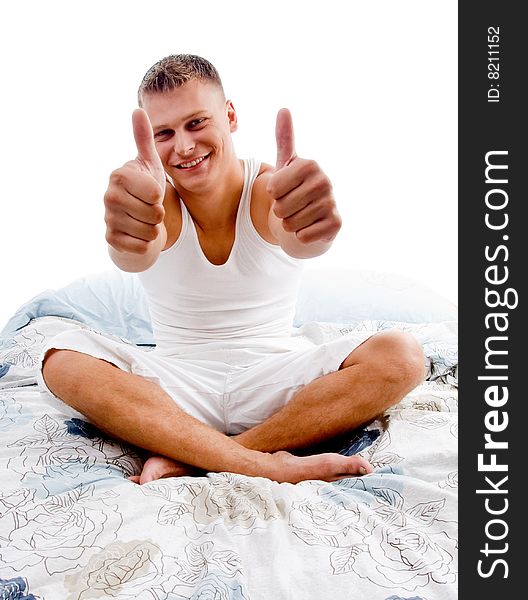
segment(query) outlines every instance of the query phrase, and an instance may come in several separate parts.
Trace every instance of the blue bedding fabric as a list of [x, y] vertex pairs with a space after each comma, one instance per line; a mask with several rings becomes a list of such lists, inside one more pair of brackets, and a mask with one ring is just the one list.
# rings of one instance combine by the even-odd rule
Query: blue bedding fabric
[[91, 328], [126, 339], [150, 352], [153, 341], [146, 307], [134, 280], [125, 274], [113, 273], [103, 278], [81, 280], [57, 294], [47, 291], [22, 307], [3, 329], [0, 352], [0, 598], [12, 600], [74, 600], [146, 598], [156, 600], [250, 600], [291, 599], [452, 600], [457, 598], [458, 366], [456, 322], [452, 319], [428, 322], [357, 318], [357, 312], [324, 328], [325, 334], [338, 336], [353, 331], [399, 328], [408, 331], [422, 343], [429, 365], [427, 380], [378, 420], [364, 428], [312, 450], [362, 454], [375, 467], [371, 475], [332, 482], [308, 481], [293, 485], [228, 473], [209, 473], [196, 477], [167, 478], [139, 487], [126, 478], [140, 472], [145, 456], [142, 450], [110, 438], [72, 408], [38, 390], [35, 376], [42, 347], [53, 336], [69, 328]]

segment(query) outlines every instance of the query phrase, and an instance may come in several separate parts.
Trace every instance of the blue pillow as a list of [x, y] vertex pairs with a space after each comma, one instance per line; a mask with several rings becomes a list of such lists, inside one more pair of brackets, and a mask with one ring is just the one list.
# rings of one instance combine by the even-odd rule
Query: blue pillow
[[0, 334], [0, 341], [29, 323], [31, 319], [44, 316], [57, 316], [76, 320], [84, 323], [95, 329], [124, 338], [138, 345], [155, 345], [149, 311], [144, 291], [136, 274], [114, 270], [83, 277], [58, 290], [50, 289], [44, 291], [20, 307], [15, 314], [8, 322]]
[[[426, 323], [458, 320], [456, 306], [435, 292], [415, 281], [399, 275], [368, 270], [312, 270], [306, 269], [303, 275], [294, 322], [295, 327], [313, 321], [346, 324], [366, 320], [384, 320], [411, 323]], [[34, 318], [51, 315], [73, 319], [87, 324], [95, 329], [119, 336], [139, 345], [155, 345], [146, 297], [137, 275], [115, 269], [103, 273], [83, 277], [58, 290], [47, 289], [19, 308], [0, 333], [0, 341], [25, 326]]]

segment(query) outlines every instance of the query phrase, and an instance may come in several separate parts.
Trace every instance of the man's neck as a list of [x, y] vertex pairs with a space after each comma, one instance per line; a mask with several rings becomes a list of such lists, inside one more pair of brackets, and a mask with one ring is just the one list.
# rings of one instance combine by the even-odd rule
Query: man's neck
[[234, 225], [244, 183], [244, 169], [243, 162], [235, 157], [227, 168], [221, 181], [202, 193], [193, 193], [186, 190], [178, 191], [196, 225], [205, 232], [215, 230], [230, 228]]

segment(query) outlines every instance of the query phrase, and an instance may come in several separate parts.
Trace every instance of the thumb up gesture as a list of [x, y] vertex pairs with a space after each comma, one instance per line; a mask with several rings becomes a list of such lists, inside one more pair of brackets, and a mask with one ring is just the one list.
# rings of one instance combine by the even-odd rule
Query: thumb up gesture
[[282, 226], [285, 231], [294, 234], [299, 242], [306, 244], [317, 242], [330, 242], [335, 238], [341, 226], [341, 221], [333, 195], [330, 181], [315, 161], [299, 158], [295, 152], [293, 122], [289, 110], [283, 108], [277, 113], [276, 130], [277, 157], [275, 170], [268, 180], [267, 192], [274, 200], [272, 209], [276, 217], [282, 221]]
[[138, 170], [148, 173], [158, 183], [163, 193], [165, 189], [166, 176], [159, 156], [155, 146], [153, 132], [151, 124], [146, 112], [142, 109], [136, 109], [132, 115], [132, 123], [135, 142], [138, 153], [135, 161], [130, 161], [137, 164]]
[[166, 182], [163, 166], [155, 147], [153, 132], [148, 116], [144, 110], [136, 109], [132, 116], [133, 131], [137, 149], [137, 157], [113, 172], [110, 177], [109, 185], [104, 198], [105, 203], [106, 239], [113, 248], [121, 252], [127, 252], [138, 255], [144, 255], [150, 252], [153, 246], [157, 247], [165, 212], [163, 205]]

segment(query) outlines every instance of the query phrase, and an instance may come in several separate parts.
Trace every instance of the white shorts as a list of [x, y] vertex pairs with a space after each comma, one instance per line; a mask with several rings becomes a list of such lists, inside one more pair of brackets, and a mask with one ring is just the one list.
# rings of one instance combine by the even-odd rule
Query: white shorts
[[337, 339], [319, 344], [298, 340], [272, 349], [268, 347], [220, 347], [213, 345], [191, 347], [184, 353], [169, 356], [155, 350], [148, 351], [134, 345], [120, 342], [115, 338], [89, 330], [76, 329], [63, 332], [51, 339], [42, 351], [37, 378], [40, 390], [52, 394], [42, 378], [42, 360], [49, 349], [66, 349], [78, 351], [109, 362], [127, 372], [140, 376], [157, 384], [187, 413], [217, 430], [230, 435], [238, 434], [262, 422], [288, 403], [299, 389], [317, 378], [338, 370], [344, 359], [358, 346], [376, 332], [361, 331], [341, 336]]

